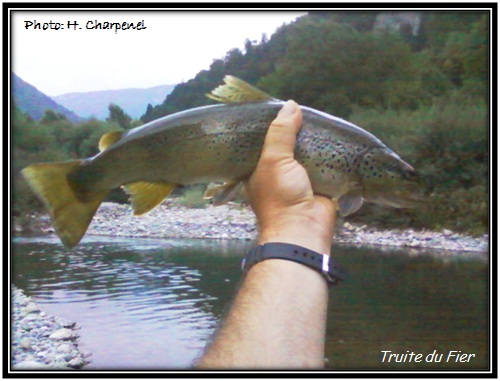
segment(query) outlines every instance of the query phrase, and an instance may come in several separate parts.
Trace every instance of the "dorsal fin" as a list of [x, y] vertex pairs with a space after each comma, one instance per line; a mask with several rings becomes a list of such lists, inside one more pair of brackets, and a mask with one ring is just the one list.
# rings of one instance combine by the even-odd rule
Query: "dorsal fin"
[[215, 88], [210, 94], [206, 94], [208, 98], [223, 103], [240, 103], [249, 102], [266, 101], [277, 100], [277, 99], [236, 77], [227, 74], [224, 78], [225, 84]]
[[120, 140], [123, 134], [122, 132], [118, 131], [113, 131], [115, 132], [110, 132], [103, 135], [100, 140], [98, 145], [99, 149], [101, 152], [105, 150], [110, 146]]

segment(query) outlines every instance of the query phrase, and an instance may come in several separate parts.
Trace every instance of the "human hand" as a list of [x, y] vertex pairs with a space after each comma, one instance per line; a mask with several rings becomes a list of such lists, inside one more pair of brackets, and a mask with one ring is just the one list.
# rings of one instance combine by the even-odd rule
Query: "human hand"
[[302, 122], [302, 112], [295, 101], [288, 101], [271, 124], [267, 133], [262, 153], [256, 169], [246, 184], [246, 188], [251, 206], [257, 217], [260, 230], [259, 244], [270, 242], [281, 242], [299, 245], [324, 254], [329, 254], [336, 218], [336, 203], [326, 197], [314, 195], [309, 178], [306, 171], [294, 158], [294, 149], [296, 142], [296, 137], [301, 128]]

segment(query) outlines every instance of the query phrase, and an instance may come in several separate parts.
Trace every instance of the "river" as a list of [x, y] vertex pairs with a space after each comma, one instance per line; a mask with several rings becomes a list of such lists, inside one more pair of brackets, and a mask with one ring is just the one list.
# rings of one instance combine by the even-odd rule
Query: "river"
[[[237, 240], [123, 239], [93, 236], [71, 251], [64, 250], [56, 237], [15, 238], [12, 245], [12, 281], [49, 313], [78, 323], [82, 350], [93, 353], [85, 370], [145, 370], [184, 369], [190, 367], [200, 354], [226, 312], [241, 282], [240, 260], [242, 256], [250, 247], [250, 242]], [[405, 249], [384, 250], [380, 248], [337, 245], [333, 247], [334, 255], [350, 273], [349, 280], [330, 290], [326, 348], [326, 367], [337, 370], [425, 370], [430, 369], [479, 370], [487, 368], [490, 360], [489, 345], [489, 263], [483, 256]], [[455, 361], [463, 354], [473, 354], [467, 362]], [[415, 361], [419, 353], [421, 361]]]

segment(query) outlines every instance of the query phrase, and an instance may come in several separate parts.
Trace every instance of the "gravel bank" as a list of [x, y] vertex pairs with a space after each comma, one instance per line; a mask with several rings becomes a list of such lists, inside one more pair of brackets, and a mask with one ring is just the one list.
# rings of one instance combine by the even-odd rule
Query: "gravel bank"
[[91, 354], [83, 353], [78, 349], [78, 327], [75, 322], [66, 321], [60, 318], [46, 314], [42, 309], [19, 289], [12, 285], [11, 294], [11, 333], [11, 365], [13, 370], [44, 369], [81, 369], [87, 362], [87, 357]]
[[[111, 203], [102, 204], [88, 230], [87, 234], [94, 235], [122, 237], [223, 239], [236, 239], [253, 240], [258, 234], [255, 217], [250, 208], [231, 203], [216, 207], [210, 205], [202, 209], [191, 209], [181, 206], [177, 199], [167, 199], [164, 203], [144, 216], [136, 217], [132, 215], [130, 206]], [[488, 234], [481, 237], [472, 237], [455, 233], [449, 230], [438, 232], [411, 229], [403, 230], [379, 230], [363, 225], [356, 225], [347, 222], [338, 227], [334, 242], [341, 244], [398, 247], [408, 247], [418, 249], [444, 250], [450, 252], [467, 252], [488, 253], [489, 245]], [[46, 233], [53, 233], [48, 216], [33, 216], [34, 231]]]

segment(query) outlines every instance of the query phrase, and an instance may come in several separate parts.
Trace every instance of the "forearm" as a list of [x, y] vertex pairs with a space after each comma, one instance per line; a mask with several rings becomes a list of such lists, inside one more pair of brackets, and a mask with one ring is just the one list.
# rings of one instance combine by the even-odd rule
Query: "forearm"
[[201, 368], [242, 368], [247, 369], [264, 368], [271, 369], [322, 368], [324, 358], [324, 337], [326, 320], [327, 292], [326, 282], [321, 275], [305, 266], [290, 261], [270, 259], [257, 264], [250, 270], [225, 323], [212, 344], [198, 365]]
[[[224, 324], [198, 365], [199, 368], [281, 369], [322, 368], [324, 364], [324, 342], [328, 296], [327, 282], [320, 273], [304, 265], [284, 259], [267, 259], [251, 267]], [[295, 102], [288, 101], [269, 128], [260, 159], [255, 170], [246, 185], [250, 203], [257, 217], [260, 231], [259, 244], [278, 242], [298, 245], [323, 254], [329, 254], [335, 221], [336, 204], [327, 198], [314, 195], [306, 170], [293, 157], [296, 140], [302, 121], [301, 110]]]
[[[287, 260], [269, 259], [252, 266], [222, 328], [198, 365], [199, 368], [235, 368], [254, 369], [259, 368], [278, 369], [322, 368], [324, 364], [324, 342], [328, 296], [327, 283], [321, 274], [303, 265]], [[331, 234], [323, 237], [316, 229], [312, 229], [310, 235], [306, 225], [298, 232], [298, 226], [290, 226], [286, 229], [280, 230], [275, 227], [261, 232], [259, 243], [274, 242], [284, 242], [296, 244], [327, 254], [331, 244]]]

